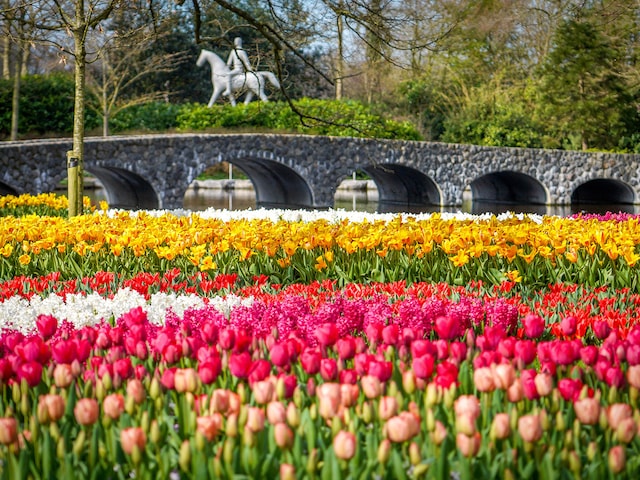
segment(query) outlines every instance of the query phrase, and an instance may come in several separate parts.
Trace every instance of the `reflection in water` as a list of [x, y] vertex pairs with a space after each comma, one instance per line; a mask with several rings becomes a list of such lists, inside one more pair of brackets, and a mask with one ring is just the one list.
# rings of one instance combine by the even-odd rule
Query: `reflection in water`
[[195, 211], [205, 210], [212, 207], [218, 209], [237, 210], [256, 209], [256, 197], [253, 189], [202, 189], [204, 188], [194, 189], [191, 188], [186, 191], [183, 204], [185, 209], [189, 209]]

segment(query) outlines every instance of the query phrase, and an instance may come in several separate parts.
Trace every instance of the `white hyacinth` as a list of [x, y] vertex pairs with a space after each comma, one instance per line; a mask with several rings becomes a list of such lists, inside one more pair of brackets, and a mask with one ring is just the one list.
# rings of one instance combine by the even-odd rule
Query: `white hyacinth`
[[[169, 311], [182, 319], [186, 310], [205, 307], [207, 300], [194, 294], [158, 293], [152, 294], [148, 301], [139, 293], [129, 288], [118, 289], [113, 298], [105, 298], [96, 293], [86, 294], [68, 294], [65, 299], [57, 294], [44, 297], [35, 296], [28, 300], [15, 295], [0, 303], [0, 332], [15, 331], [28, 335], [36, 332], [36, 320], [41, 314], [54, 316], [59, 322], [66, 321], [78, 328], [99, 324], [104, 321], [113, 321], [135, 308], [140, 307], [146, 312], [150, 323], [158, 325], [163, 325]], [[215, 297], [208, 302], [228, 318], [232, 310], [240, 305], [251, 306], [253, 298], [243, 298], [232, 294], [226, 297]]]

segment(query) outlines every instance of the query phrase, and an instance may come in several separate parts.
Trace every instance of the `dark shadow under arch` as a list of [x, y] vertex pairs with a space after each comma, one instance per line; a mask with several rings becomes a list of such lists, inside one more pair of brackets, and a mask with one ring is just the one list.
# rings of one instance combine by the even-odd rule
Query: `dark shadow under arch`
[[526, 174], [510, 171], [500, 171], [484, 175], [471, 182], [470, 186], [472, 195], [472, 202], [485, 202], [526, 205], [526, 204], [537, 205], [543, 205], [547, 203], [547, 194], [543, 185], [536, 179]]
[[20, 194], [17, 190], [10, 186], [2, 182], [0, 182], [0, 195], [12, 195], [17, 196]]
[[266, 208], [313, 208], [313, 198], [311, 190], [304, 179], [292, 169], [280, 163], [264, 159], [240, 158], [241, 159], [226, 160], [244, 171], [252, 182], [256, 195], [256, 206]]
[[441, 194], [435, 182], [422, 172], [412, 168], [396, 164], [379, 164], [372, 167], [366, 167], [362, 169], [374, 180], [378, 190], [379, 206], [379, 212], [403, 211], [414, 212], [424, 210], [432, 210], [432, 207], [441, 205]]
[[612, 179], [599, 178], [588, 181], [582, 184], [575, 189], [571, 196], [571, 201], [572, 205], [620, 204], [630, 205], [635, 203], [635, 195], [633, 189], [625, 183], [618, 180]]
[[102, 184], [105, 190], [108, 204], [111, 208], [134, 209], [156, 209], [160, 208], [160, 204], [158, 196], [152, 186], [143, 178], [137, 174], [126, 170], [114, 167], [100, 167], [92, 166], [85, 169], [95, 176]]

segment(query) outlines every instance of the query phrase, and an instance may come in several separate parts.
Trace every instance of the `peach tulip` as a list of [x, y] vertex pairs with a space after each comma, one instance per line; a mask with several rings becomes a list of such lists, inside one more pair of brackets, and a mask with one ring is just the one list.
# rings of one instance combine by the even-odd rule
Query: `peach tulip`
[[340, 430], [336, 435], [333, 440], [333, 446], [336, 457], [343, 460], [350, 460], [355, 454], [357, 441], [355, 435], [351, 432]]

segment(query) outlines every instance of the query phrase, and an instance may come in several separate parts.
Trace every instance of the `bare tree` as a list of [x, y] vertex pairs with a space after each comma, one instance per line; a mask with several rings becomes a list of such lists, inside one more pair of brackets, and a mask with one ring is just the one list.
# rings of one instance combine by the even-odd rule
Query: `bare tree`
[[145, 24], [130, 32], [120, 33], [118, 29], [107, 31], [96, 40], [102, 45], [96, 48], [97, 57], [88, 70], [87, 85], [89, 91], [93, 93], [97, 105], [93, 107], [103, 118], [103, 136], [109, 136], [109, 122], [112, 117], [126, 108], [166, 98], [172, 92], [168, 90], [152, 91], [136, 95], [127, 95], [128, 91], [150, 75], [175, 71], [185, 60], [185, 52], [165, 53], [156, 55], [148, 53], [154, 42], [171, 34], [170, 25], [156, 25]]

